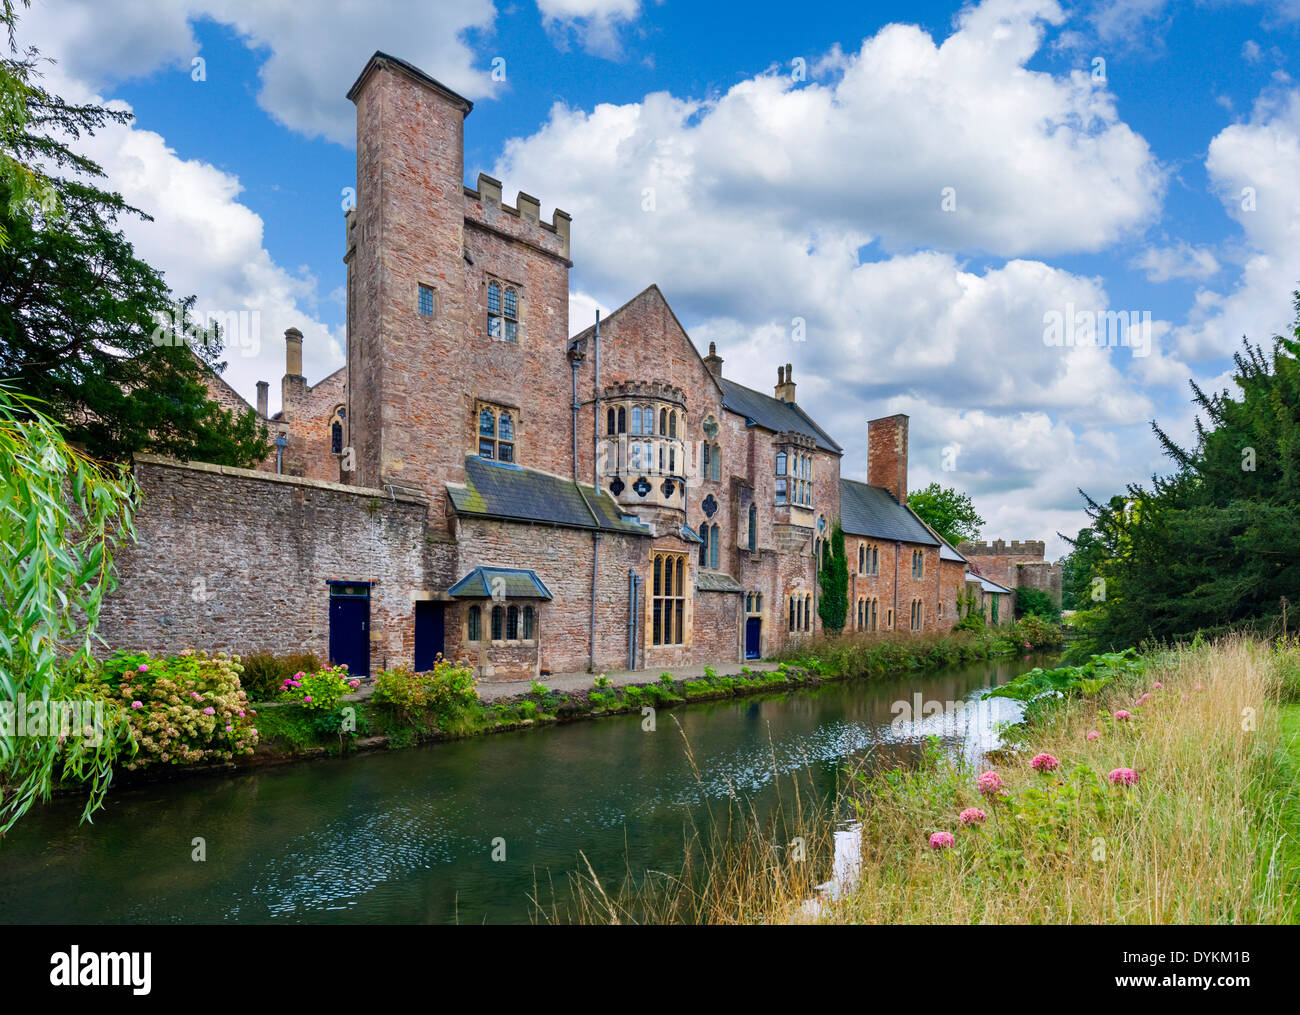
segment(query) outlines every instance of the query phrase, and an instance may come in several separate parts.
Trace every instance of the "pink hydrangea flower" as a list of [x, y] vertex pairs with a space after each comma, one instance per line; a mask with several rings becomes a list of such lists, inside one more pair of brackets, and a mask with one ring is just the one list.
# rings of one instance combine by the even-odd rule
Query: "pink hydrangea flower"
[[996, 772], [988, 771], [981, 774], [977, 780], [977, 786], [980, 792], [986, 796], [991, 796], [996, 794], [1002, 789], [1003, 780]]
[[1132, 769], [1122, 767], [1109, 771], [1108, 778], [1112, 784], [1121, 785], [1135, 785], [1138, 781], [1138, 773]]
[[138, 666], [137, 672], [143, 673], [149, 671], [148, 665], [143, 663]]
[[354, 690], [360, 687], [360, 679], [355, 679], [350, 682], [349, 686]]
[[1114, 713], [1114, 718], [1118, 721], [1126, 721], [1131, 719], [1131, 713], [1126, 710], [1121, 709]]
[[1049, 772], [1059, 768], [1059, 761], [1054, 757], [1049, 754], [1044, 753], [1040, 753], [1031, 760], [1031, 767], [1041, 772]]
[[131, 702], [131, 708], [137, 710], [142, 708], [143, 706], [142, 702], [138, 700]]
[[206, 715], [215, 715], [215, 709], [209, 706], [204, 709], [203, 712]]
[[956, 842], [952, 834], [946, 831], [940, 831], [932, 834], [929, 839], [929, 844], [932, 849], [939, 850], [952, 847]]
[[255, 736], [258, 735], [258, 731], [255, 727], [251, 729], [251, 734]]
[[1142, 705], [1152, 697], [1151, 693], [1148, 692], [1143, 694], [1136, 700], [1135, 705], [1140, 706]]
[[1026, 641], [1024, 644], [1024, 648], [1027, 649], [1031, 649], [1031, 646], [1032, 647], [1030, 642]]
[[229, 725], [228, 724], [225, 728], [227, 732], [229, 732], [233, 731], [233, 726]]
[[240, 718], [246, 717], [245, 716], [245, 712], [241, 711], [237, 713]]
[[1100, 732], [1096, 730], [1090, 730], [1086, 735], [1086, 740], [1091, 742], [1097, 740], [1100, 736]]
[[960, 812], [959, 818], [963, 825], [981, 824], [985, 821], [987, 816], [983, 810], [975, 807], [969, 807]]
[[1153, 687], [1156, 690], [1162, 689], [1162, 683], [1157, 681], [1158, 682], [1154, 682]]
[[305, 695], [307, 696], [304, 696], [304, 702], [310, 702], [314, 699], [309, 695]]

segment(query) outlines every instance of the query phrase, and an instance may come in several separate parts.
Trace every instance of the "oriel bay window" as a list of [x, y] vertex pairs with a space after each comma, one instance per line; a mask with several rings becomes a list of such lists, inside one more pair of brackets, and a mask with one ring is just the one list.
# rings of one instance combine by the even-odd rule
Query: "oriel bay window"
[[685, 602], [688, 573], [685, 554], [655, 551], [652, 556], [651, 602], [652, 606], [651, 629], [651, 644], [656, 645], [684, 645]]

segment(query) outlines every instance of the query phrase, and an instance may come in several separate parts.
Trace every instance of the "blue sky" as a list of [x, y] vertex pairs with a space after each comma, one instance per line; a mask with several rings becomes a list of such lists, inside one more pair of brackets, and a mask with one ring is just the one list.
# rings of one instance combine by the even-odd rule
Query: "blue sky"
[[[347, 87], [376, 47], [409, 60], [476, 102], [466, 125], [466, 182], [483, 170], [575, 216], [570, 331], [657, 281], [700, 347], [716, 340], [735, 379], [769, 391], [777, 362], [794, 361], [801, 398], [846, 447], [845, 475], [865, 470], [865, 419], [900, 410], [913, 416], [912, 487], [933, 479], [972, 492], [994, 538], [1049, 538], [1083, 523], [1076, 485], [1102, 497], [1162, 466], [1147, 421], [1189, 432], [1188, 376], [1220, 387], [1239, 335], [1264, 339], [1290, 322], [1289, 290], [1300, 285], [1300, 104], [1296, 44], [1300, 0], [1194, 3], [1142, 0], [1058, 6], [1054, 0], [889, 4], [706, 4], [604, 0], [356, 4], [236, 0], [36, 0], [19, 35], [59, 60], [48, 82], [65, 94], [128, 103], [137, 121], [88, 145], [119, 190], [157, 219], [128, 228], [140, 251], [201, 306], [261, 308], [262, 347], [232, 355], [227, 378], [250, 398], [257, 378], [279, 378], [282, 329], [293, 323], [306, 333], [309, 381], [342, 364], [342, 191], [355, 181]], [[1150, 357], [1122, 349], [1051, 350], [1041, 341], [1045, 309], [1149, 311], [1156, 335]], [[643, 215], [638, 200], [648, 185], [659, 197], [654, 215]], [[790, 339], [793, 319], [807, 321], [807, 341]], [[957, 207], [945, 214], [939, 191], [951, 185]], [[505, 82], [492, 81], [493, 60], [505, 59]], [[193, 58], [202, 58], [205, 81], [192, 80]]]

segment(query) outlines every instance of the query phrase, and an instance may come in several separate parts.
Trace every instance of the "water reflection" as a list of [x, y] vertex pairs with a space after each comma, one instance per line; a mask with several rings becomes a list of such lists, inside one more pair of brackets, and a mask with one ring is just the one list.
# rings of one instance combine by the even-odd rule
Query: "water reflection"
[[[762, 811], [776, 802], [775, 779], [797, 773], [826, 798], [834, 795], [846, 766], [914, 763], [930, 734], [951, 750], [973, 756], [995, 744], [994, 723], [1015, 717], [1016, 705], [1008, 701], [926, 715], [926, 703], [964, 702], [1034, 664], [1009, 659], [920, 678], [838, 683], [786, 695], [700, 704], [659, 712], [656, 733], [643, 732], [639, 715], [335, 761], [315, 762], [245, 773], [232, 778], [185, 781], [118, 792], [92, 825], [76, 825], [77, 805], [63, 800], [26, 818], [0, 846], [0, 922], [521, 922], [529, 919], [528, 895], [551, 875], [559, 884], [585, 853], [599, 872], [674, 868], [680, 861], [687, 812], [735, 796]], [[899, 715], [898, 701], [914, 702], [921, 695], [920, 715]], [[193, 860], [195, 837], [205, 840], [206, 861]], [[505, 860], [492, 859], [495, 844], [504, 846]]]

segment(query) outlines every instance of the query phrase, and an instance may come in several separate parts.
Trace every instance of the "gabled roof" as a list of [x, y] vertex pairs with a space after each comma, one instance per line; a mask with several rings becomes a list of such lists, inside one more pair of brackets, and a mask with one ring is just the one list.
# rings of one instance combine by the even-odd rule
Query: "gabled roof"
[[906, 509], [940, 542], [940, 560], [961, 563], [967, 563], [966, 558], [959, 553], [951, 544], [930, 525], [921, 518], [910, 505], [905, 505]]
[[938, 547], [941, 543], [912, 512], [899, 503], [885, 488], [847, 479], [840, 479], [841, 523], [845, 534], [900, 541]]
[[813, 438], [820, 449], [842, 455], [842, 448], [801, 409], [795, 403], [789, 403], [746, 387], [725, 378], [718, 378], [723, 392], [723, 405], [725, 409], [746, 417], [747, 422], [775, 432], [794, 431]]
[[446, 484], [453, 509], [460, 515], [488, 517], [602, 531], [623, 532], [646, 536], [651, 535], [650, 529], [630, 516], [625, 516], [610, 496], [553, 475], [471, 456], [466, 457], [466, 484]]
[[493, 588], [500, 588], [506, 599], [535, 599], [552, 600], [552, 595], [534, 571], [523, 569], [485, 567], [481, 566], [473, 569], [449, 590], [449, 596], [460, 598], [493, 598]]

